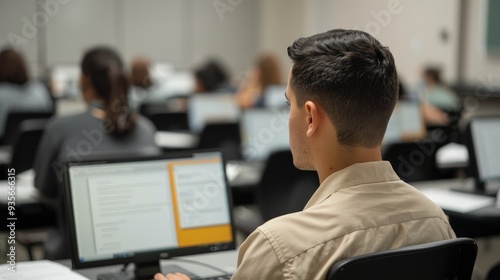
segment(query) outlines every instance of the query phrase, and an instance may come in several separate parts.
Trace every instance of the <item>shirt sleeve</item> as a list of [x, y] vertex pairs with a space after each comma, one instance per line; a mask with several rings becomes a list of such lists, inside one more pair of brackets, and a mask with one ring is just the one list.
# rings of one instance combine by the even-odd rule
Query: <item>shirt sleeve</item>
[[232, 278], [233, 280], [250, 279], [283, 280], [284, 278], [282, 269], [283, 267], [279, 261], [275, 251], [266, 235], [258, 229], [250, 235], [240, 247], [238, 259], [238, 267]]

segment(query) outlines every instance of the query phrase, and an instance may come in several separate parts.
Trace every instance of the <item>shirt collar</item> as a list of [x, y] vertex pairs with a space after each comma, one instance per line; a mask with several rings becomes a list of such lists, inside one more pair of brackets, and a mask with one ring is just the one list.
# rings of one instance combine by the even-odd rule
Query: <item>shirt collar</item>
[[363, 184], [400, 180], [399, 178], [388, 161], [373, 161], [375, 162], [357, 163], [333, 173], [325, 179], [312, 196], [305, 207], [304, 210], [309, 208], [322, 202], [332, 194], [342, 189]]

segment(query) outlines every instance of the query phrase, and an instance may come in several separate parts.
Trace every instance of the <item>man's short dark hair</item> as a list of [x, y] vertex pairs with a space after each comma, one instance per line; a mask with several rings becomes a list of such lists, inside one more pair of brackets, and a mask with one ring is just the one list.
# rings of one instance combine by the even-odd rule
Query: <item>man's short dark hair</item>
[[316, 101], [325, 110], [336, 129], [339, 143], [350, 146], [374, 147], [381, 144], [389, 120], [397, 100], [398, 94], [398, 77], [393, 57], [388, 48], [383, 46], [373, 37], [363, 31], [335, 29], [330, 31], [305, 38], [298, 38], [288, 49], [288, 54], [293, 63], [290, 86], [295, 93], [298, 105], [301, 106], [308, 100]]

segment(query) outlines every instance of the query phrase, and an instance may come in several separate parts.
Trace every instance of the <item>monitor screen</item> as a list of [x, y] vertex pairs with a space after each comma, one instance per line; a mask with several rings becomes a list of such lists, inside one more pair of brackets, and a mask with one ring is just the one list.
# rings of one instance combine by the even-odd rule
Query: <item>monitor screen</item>
[[112, 264], [121, 264], [131, 262], [153, 262], [163, 258], [233, 249], [235, 248], [231, 209], [231, 198], [227, 185], [221, 153], [217, 152], [185, 154], [171, 158], [152, 158], [121, 161], [104, 161], [84, 162], [67, 165], [66, 184], [73, 267], [81, 268]]
[[477, 167], [477, 172], [480, 180], [485, 181], [495, 179], [500, 179], [500, 117], [492, 117], [490, 118], [478, 118], [471, 120], [470, 127], [473, 145], [473, 153]]
[[425, 126], [420, 108], [420, 104], [416, 102], [406, 101], [398, 101], [389, 121], [383, 141], [383, 144], [388, 144], [408, 140], [412, 140], [422, 138], [425, 134]]
[[240, 111], [234, 99], [234, 95], [230, 94], [196, 94], [190, 98], [188, 106], [188, 117], [190, 129], [192, 131], [198, 133], [202, 131], [206, 123], [218, 123], [237, 122], [239, 121]]
[[51, 86], [53, 93], [55, 97], [73, 97], [78, 96], [79, 92], [79, 88], [80, 68], [78, 65], [59, 65], [54, 67], [51, 71]]
[[270, 108], [281, 108], [286, 106], [286, 101], [285, 97], [286, 85], [270, 85], [265, 88], [264, 93], [264, 103], [265, 107]]
[[289, 136], [288, 123], [289, 113], [288, 109], [252, 109], [243, 112], [241, 120], [241, 132], [242, 140], [241, 149], [244, 160], [255, 160], [259, 161], [266, 160], [270, 153], [277, 150], [288, 149], [290, 148], [289, 141]]

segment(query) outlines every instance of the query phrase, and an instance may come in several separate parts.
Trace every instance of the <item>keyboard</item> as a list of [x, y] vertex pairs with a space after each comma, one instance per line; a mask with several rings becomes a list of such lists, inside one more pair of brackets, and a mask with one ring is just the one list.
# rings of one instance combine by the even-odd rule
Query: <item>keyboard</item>
[[194, 278], [191, 280], [227, 280], [231, 279], [232, 275], [228, 274], [229, 275], [223, 275], [210, 277], [202, 278]]

